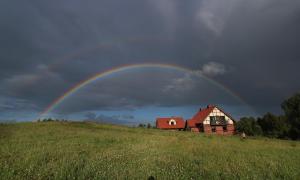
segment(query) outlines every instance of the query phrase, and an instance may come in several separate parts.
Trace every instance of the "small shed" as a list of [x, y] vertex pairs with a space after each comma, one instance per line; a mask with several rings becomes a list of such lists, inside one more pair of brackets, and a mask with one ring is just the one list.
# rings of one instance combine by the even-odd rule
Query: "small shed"
[[185, 129], [185, 125], [186, 121], [181, 117], [166, 117], [164, 118], [157, 118], [156, 121], [156, 128], [160, 129], [171, 130], [181, 130]]

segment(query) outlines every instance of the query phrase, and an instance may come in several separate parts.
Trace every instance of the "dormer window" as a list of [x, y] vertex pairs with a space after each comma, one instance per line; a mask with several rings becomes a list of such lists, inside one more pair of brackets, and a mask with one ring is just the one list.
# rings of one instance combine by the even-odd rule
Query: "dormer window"
[[175, 126], [176, 124], [176, 120], [172, 119], [169, 121], [169, 125], [171, 126]]

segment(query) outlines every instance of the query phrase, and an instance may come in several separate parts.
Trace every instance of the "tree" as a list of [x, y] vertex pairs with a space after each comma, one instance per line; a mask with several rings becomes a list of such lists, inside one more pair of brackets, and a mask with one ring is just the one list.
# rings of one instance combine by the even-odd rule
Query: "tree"
[[251, 136], [258, 135], [262, 135], [262, 130], [258, 123], [257, 122], [255, 118], [251, 117], [243, 117], [236, 123], [237, 131], [241, 133], [243, 132], [246, 133], [246, 134]]
[[152, 127], [150, 123], [148, 123], [147, 126], [148, 130], [149, 129]]
[[290, 138], [295, 139], [300, 139], [300, 93], [296, 93], [295, 95], [289, 98], [282, 103], [281, 106], [284, 111], [288, 121], [291, 127], [290, 126], [289, 134]]
[[138, 127], [145, 128], [147, 126], [144, 124], [140, 123], [138, 126]]
[[262, 129], [264, 135], [270, 137], [280, 138], [284, 138], [288, 136], [289, 126], [288, 124], [285, 116], [277, 116], [270, 113], [266, 113], [262, 118], [258, 118], [257, 122], [260, 126]]

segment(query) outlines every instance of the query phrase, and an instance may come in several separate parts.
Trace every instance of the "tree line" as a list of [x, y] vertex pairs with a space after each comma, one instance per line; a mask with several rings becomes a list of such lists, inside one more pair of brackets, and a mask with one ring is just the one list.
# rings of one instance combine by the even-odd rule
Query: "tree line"
[[150, 123], [146, 124], [141, 123], [137, 125], [139, 126], [137, 127], [142, 128], [146, 128], [150, 129], [151, 128], [155, 128], [155, 126], [152, 126]]
[[37, 122], [69, 122], [69, 120], [63, 119], [58, 119], [46, 118], [44, 119], [38, 119]]
[[267, 113], [261, 117], [253, 118], [255, 117], [242, 117], [236, 124], [237, 131], [241, 133], [243, 132], [250, 136], [264, 136], [274, 138], [300, 140], [300, 93], [296, 93], [295, 95], [285, 100], [281, 105], [282, 110], [284, 111], [284, 115], [275, 115], [271, 113]]

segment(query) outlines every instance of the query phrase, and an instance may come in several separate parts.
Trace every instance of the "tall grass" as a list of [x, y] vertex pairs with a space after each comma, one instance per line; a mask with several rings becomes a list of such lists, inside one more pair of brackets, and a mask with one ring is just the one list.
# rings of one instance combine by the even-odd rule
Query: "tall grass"
[[45, 123], [23, 123], [4, 125], [0, 125], [0, 179], [146, 179], [151, 176], [160, 179], [300, 179], [300, 143], [273, 139], [250, 139], [242, 140], [238, 137], [231, 137], [209, 136], [187, 132], [164, 131], [152, 129], [144, 129], [100, 124], [84, 123], [49, 122]]

